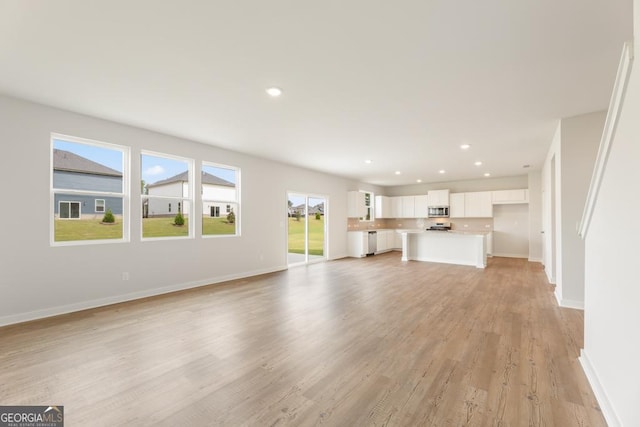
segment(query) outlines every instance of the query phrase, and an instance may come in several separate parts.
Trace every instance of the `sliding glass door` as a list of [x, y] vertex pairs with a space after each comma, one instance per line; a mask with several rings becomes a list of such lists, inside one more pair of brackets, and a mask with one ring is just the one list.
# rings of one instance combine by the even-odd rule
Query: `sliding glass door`
[[322, 260], [326, 259], [326, 198], [318, 196], [296, 193], [288, 193], [287, 202], [287, 231], [288, 243], [287, 256], [289, 265], [299, 264]]

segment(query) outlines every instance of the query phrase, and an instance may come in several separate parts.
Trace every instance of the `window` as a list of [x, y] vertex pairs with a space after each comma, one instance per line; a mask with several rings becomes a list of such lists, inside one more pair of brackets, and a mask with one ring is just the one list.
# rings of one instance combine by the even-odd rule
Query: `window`
[[374, 219], [374, 194], [369, 192], [363, 191], [362, 191], [365, 195], [365, 199], [366, 213], [365, 217], [361, 217], [360, 220], [363, 221], [373, 221]]
[[[192, 177], [193, 161], [188, 159], [159, 153], [143, 152], [141, 158], [142, 193], [141, 197], [142, 209], [142, 238], [164, 238], [187, 237], [192, 236], [192, 227], [189, 220], [193, 205]], [[177, 211], [172, 208], [177, 207]]]
[[81, 213], [80, 202], [59, 201], [59, 219], [81, 219]]
[[240, 173], [239, 169], [229, 166], [219, 165], [211, 163], [203, 163], [201, 173], [201, 190], [203, 206], [202, 217], [202, 236], [239, 235], [240, 213], [239, 178]]
[[[128, 219], [126, 213], [128, 207], [127, 172], [125, 167], [128, 163], [129, 148], [121, 146], [79, 138], [55, 134], [51, 134], [51, 179], [50, 183], [51, 205], [51, 241], [52, 245], [87, 243], [95, 243], [103, 241], [119, 241], [128, 240], [126, 223]], [[113, 213], [116, 222], [105, 224], [102, 220], [108, 209]]]

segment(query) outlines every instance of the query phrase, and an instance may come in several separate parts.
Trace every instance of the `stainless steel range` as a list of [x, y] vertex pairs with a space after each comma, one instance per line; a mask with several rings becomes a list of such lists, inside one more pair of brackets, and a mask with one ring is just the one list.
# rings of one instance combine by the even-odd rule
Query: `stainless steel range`
[[435, 223], [430, 223], [430, 225], [425, 229], [428, 231], [449, 231], [451, 228], [451, 223], [449, 222], [433, 222]]

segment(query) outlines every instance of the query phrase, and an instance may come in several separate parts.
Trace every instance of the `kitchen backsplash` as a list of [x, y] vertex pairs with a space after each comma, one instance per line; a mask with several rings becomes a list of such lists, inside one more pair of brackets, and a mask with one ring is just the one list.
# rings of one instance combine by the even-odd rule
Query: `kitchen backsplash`
[[454, 218], [432, 219], [427, 218], [421, 219], [408, 218], [390, 219], [377, 219], [371, 222], [361, 221], [355, 218], [348, 218], [348, 231], [353, 231], [375, 229], [425, 229], [430, 223], [446, 221], [450, 222], [453, 230], [470, 231], [493, 231], [493, 218]]

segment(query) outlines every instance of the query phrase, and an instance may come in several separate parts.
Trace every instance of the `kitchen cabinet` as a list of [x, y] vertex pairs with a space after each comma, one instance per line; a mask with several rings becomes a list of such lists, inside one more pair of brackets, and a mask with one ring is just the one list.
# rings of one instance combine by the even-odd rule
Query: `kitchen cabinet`
[[352, 231], [347, 233], [348, 235], [348, 256], [353, 257], [358, 257], [358, 258], [366, 256], [368, 249], [368, 232], [364, 231]]
[[347, 216], [350, 218], [358, 218], [365, 217], [367, 213], [367, 208], [365, 198], [365, 193], [358, 191], [349, 191], [348, 193]]
[[400, 197], [391, 197], [391, 212], [392, 218], [401, 218], [402, 212], [402, 198]]
[[449, 206], [449, 189], [443, 190], [432, 190], [428, 191], [428, 207], [437, 206]]
[[529, 189], [516, 189], [514, 190], [504, 190], [492, 191], [492, 204], [508, 204], [529, 203]]
[[485, 191], [483, 192], [477, 192], [465, 193], [465, 217], [493, 217], [492, 199], [492, 195], [490, 191]]
[[392, 211], [392, 202], [391, 197], [383, 196], [375, 196], [375, 218], [394, 218]]
[[414, 207], [415, 205], [414, 212], [415, 218], [424, 218], [428, 217], [428, 195], [415, 195]]
[[450, 218], [461, 218], [465, 217], [465, 193], [451, 193], [450, 196]]
[[482, 192], [454, 193], [450, 195], [450, 199], [451, 203], [450, 208], [450, 217], [455, 218], [476, 218], [493, 217], [492, 197], [492, 191], [485, 191]]
[[401, 196], [402, 209], [400, 218], [415, 218], [415, 196]]
[[394, 230], [392, 231], [393, 235], [393, 249], [396, 250], [402, 250], [402, 234]]
[[398, 234], [393, 230], [378, 230], [376, 234], [377, 234], [377, 248], [376, 253], [386, 252], [393, 249], [395, 243], [394, 238], [394, 234]]

